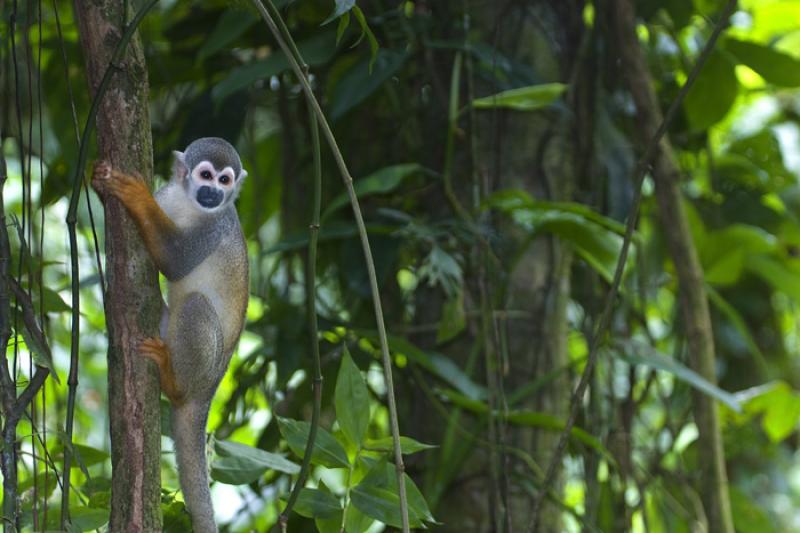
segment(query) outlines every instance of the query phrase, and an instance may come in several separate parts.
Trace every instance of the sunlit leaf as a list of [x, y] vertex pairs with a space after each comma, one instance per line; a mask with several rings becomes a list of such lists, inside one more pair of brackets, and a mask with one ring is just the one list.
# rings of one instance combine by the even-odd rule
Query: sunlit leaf
[[334, 397], [337, 418], [340, 427], [346, 438], [356, 447], [360, 447], [369, 425], [370, 415], [369, 394], [363, 377], [360, 370], [353, 361], [345, 344], [340, 368], [338, 373]]
[[698, 131], [705, 130], [725, 117], [732, 106], [738, 94], [738, 82], [735, 71], [735, 66], [729, 57], [718, 51], [712, 52], [703, 68], [687, 94], [683, 104], [689, 124], [693, 130]]
[[513, 89], [489, 96], [472, 100], [472, 106], [477, 109], [486, 109], [505, 108], [520, 111], [535, 111], [548, 106], [564, 93], [567, 86], [560, 83], [550, 83]]
[[800, 61], [790, 55], [760, 43], [729, 38], [724, 41], [725, 49], [732, 53], [739, 61], [752, 69], [760, 75], [769, 83], [783, 87], [800, 87]]
[[[421, 443], [409, 437], [400, 436], [401, 449], [403, 454], [412, 454], [417, 452], [435, 448], [438, 446]], [[393, 452], [393, 442], [392, 437], [386, 437], [381, 439], [367, 440], [364, 444], [364, 448], [372, 451]]]

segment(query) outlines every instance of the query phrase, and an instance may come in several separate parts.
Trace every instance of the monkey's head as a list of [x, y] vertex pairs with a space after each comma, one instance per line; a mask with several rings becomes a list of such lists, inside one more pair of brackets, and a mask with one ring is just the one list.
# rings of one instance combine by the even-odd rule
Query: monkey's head
[[240, 158], [235, 148], [222, 138], [208, 137], [195, 140], [183, 152], [175, 151], [174, 175], [183, 184], [188, 196], [196, 203], [197, 207], [206, 212], [215, 212], [224, 208], [236, 199], [242, 183], [247, 173], [242, 167]]

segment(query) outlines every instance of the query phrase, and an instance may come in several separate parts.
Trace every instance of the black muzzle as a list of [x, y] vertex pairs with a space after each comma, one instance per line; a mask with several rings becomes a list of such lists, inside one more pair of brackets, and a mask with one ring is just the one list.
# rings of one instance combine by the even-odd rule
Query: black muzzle
[[204, 207], [209, 208], [213, 208], [220, 205], [224, 197], [224, 191], [208, 186], [203, 186], [198, 189], [197, 198], [198, 203]]

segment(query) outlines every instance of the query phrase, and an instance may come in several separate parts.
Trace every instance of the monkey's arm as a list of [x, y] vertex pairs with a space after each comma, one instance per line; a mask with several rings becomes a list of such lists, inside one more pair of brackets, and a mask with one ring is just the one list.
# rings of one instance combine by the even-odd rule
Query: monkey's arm
[[120, 200], [136, 223], [148, 251], [158, 269], [167, 275], [167, 270], [170, 263], [168, 255], [169, 250], [174, 248], [173, 243], [180, 238], [179, 231], [173, 222], [155, 201], [147, 186], [142, 180], [112, 169], [108, 162], [98, 161], [95, 165], [93, 175], [92, 186], [101, 194], [109, 194]]

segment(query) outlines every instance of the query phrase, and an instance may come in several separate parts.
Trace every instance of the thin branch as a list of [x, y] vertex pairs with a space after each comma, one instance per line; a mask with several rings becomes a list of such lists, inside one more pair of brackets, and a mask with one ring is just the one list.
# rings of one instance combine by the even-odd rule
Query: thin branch
[[[668, 128], [676, 116], [687, 94], [694, 83], [712, 51], [729, 18], [737, 4], [737, 0], [729, 0], [708, 41], [703, 49], [686, 81], [675, 99], [670, 106], [654, 136], [649, 142], [634, 171], [635, 194], [627, 223], [621, 251], [617, 262], [613, 280], [610, 288], [591, 343], [587, 362], [576, 389], [571, 397], [569, 415], [555, 450], [548, 466], [543, 486], [547, 490], [553, 484], [564, 454], [569, 436], [574, 424], [597, 359], [600, 346], [610, 323], [634, 231], [637, 224], [642, 195], [642, 185], [658, 147]], [[541, 493], [534, 499], [529, 530], [532, 533], [538, 531], [541, 507], [544, 499]]]
[[264, 6], [261, 0], [253, 0], [254, 5], [259, 11], [274, 37], [283, 51], [300, 82], [307, 99], [312, 108], [332, 152], [347, 190], [362, 246], [367, 269], [380, 344], [387, 391], [387, 401], [390, 418], [390, 426], [392, 435], [403, 531], [405, 533], [410, 531], [402, 454], [400, 442], [400, 436], [392, 373], [392, 362], [388, 347], [388, 343], [374, 261], [372, 255], [366, 228], [353, 184], [353, 180], [327, 120], [318, 103], [298, 61], [293, 57], [291, 45], [287, 43], [292, 41], [291, 37], [285, 40], [272, 17]]

